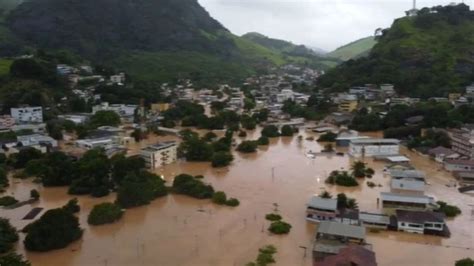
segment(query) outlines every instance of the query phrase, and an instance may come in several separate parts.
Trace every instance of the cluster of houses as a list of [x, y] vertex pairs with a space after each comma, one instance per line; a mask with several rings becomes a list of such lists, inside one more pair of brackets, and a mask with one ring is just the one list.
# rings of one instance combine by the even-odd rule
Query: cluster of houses
[[316, 265], [327, 265], [331, 261], [336, 261], [342, 257], [352, 256], [365, 263], [359, 265], [375, 265], [375, 257], [370, 246], [365, 240], [366, 228], [381, 230], [389, 230], [420, 234], [428, 234], [444, 236], [450, 236], [449, 230], [446, 225], [444, 213], [438, 212], [439, 207], [435, 198], [425, 194], [426, 180], [424, 172], [414, 169], [409, 163], [409, 159], [399, 154], [399, 141], [394, 139], [355, 138], [355, 132], [347, 131], [340, 132], [348, 136], [340, 138], [340, 145], [349, 147], [349, 154], [355, 158], [373, 157], [374, 159], [381, 158], [390, 162], [389, 167], [384, 170], [384, 175], [390, 176], [390, 192], [381, 192], [376, 204], [381, 211], [376, 213], [338, 207], [338, 199], [312, 196], [307, 204], [306, 215], [306, 221], [319, 224], [313, 249], [313, 257]]

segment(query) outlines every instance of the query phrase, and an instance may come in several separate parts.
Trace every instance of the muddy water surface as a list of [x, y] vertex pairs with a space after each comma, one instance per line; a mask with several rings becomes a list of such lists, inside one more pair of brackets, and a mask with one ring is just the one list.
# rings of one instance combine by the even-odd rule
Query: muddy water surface
[[[223, 169], [212, 169], [208, 163], [191, 163], [181, 162], [156, 170], [171, 184], [173, 177], [180, 173], [200, 174], [218, 190], [225, 191], [228, 196], [238, 198], [242, 204], [236, 208], [217, 206], [206, 200], [202, 201], [183, 196], [172, 195], [155, 200], [149, 206], [128, 210], [121, 221], [115, 224], [89, 228], [86, 221], [88, 213], [95, 203], [114, 200], [114, 195], [100, 199], [79, 197], [81, 206], [80, 221], [85, 231], [83, 239], [61, 250], [45, 253], [26, 252], [20, 243], [17, 248], [36, 266], [88, 265], [244, 265], [255, 258], [259, 247], [269, 244], [275, 245], [278, 250], [276, 265], [311, 265], [311, 247], [316, 225], [305, 222], [305, 205], [310, 197], [326, 189], [333, 195], [343, 192], [357, 199], [361, 211], [380, 211], [376, 201], [380, 191], [389, 191], [388, 178], [382, 174], [384, 163], [366, 160], [377, 171], [372, 181], [382, 186], [370, 189], [362, 179], [360, 187], [347, 189], [324, 184], [325, 176], [332, 170], [350, 168], [351, 159], [347, 157], [317, 157], [311, 160], [304, 155], [309, 151], [319, 152], [322, 148], [314, 141], [299, 141], [296, 137], [274, 139], [269, 147], [262, 148], [256, 154], [244, 155], [236, 153], [233, 165]], [[393, 232], [368, 233], [368, 241], [373, 245], [379, 265], [454, 265], [455, 260], [469, 256], [474, 257], [474, 218], [470, 215], [474, 205], [474, 197], [459, 194], [456, 189], [445, 186], [452, 177], [427, 158], [405, 151], [416, 167], [427, 172], [428, 186], [427, 193], [439, 199], [456, 204], [462, 209], [463, 215], [447, 222], [453, 235], [450, 239]], [[61, 206], [71, 198], [64, 188], [39, 188], [42, 198], [35, 206], [53, 208]], [[264, 218], [265, 214], [277, 210], [293, 227], [288, 236], [271, 236], [266, 229], [269, 224]], [[14, 210], [0, 210], [2, 216], [9, 217], [14, 225], [21, 228], [27, 224], [22, 218], [33, 206], [25, 206]], [[13, 183], [7, 194], [13, 194], [20, 199], [28, 197], [30, 189], [39, 186], [28, 181]], [[253, 132], [248, 138], [256, 139], [259, 135]]]

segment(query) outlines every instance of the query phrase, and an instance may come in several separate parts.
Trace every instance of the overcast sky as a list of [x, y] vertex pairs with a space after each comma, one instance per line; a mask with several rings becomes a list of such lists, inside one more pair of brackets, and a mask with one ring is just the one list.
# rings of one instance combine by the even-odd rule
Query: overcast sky
[[[318, 47], [329, 51], [355, 40], [372, 35], [376, 29], [380, 27], [385, 28], [390, 26], [395, 18], [404, 16], [404, 11], [412, 8], [412, 0], [198, 0], [214, 18], [221, 22], [224, 26], [237, 35], [241, 35], [248, 32], [258, 32], [270, 37], [288, 40], [294, 43]], [[417, 0], [417, 7], [441, 5], [448, 5], [453, 0]], [[466, 4], [471, 5], [472, 0], [465, 0]]]

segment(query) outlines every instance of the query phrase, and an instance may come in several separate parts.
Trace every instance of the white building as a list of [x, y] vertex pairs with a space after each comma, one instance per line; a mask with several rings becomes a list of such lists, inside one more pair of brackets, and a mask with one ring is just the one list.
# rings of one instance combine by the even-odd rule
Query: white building
[[23, 146], [29, 146], [42, 145], [40, 144], [47, 145], [53, 147], [57, 147], [58, 145], [58, 141], [48, 136], [37, 134], [33, 134], [31, 135], [27, 135], [19, 136], [17, 137], [17, 141], [22, 143]]
[[58, 118], [66, 120], [71, 121], [75, 124], [83, 124], [89, 119], [89, 115], [69, 114], [71, 115], [59, 115]]
[[432, 232], [442, 232], [445, 226], [444, 215], [443, 213], [427, 211], [417, 211], [397, 210], [396, 213], [398, 230], [407, 232], [411, 233], [424, 234]]
[[110, 80], [112, 83], [122, 85], [124, 82], [125, 84], [125, 74], [123, 73], [118, 74], [120, 75], [114, 75], [110, 76]]
[[22, 108], [11, 108], [11, 116], [15, 119], [16, 123], [42, 123], [43, 121], [43, 112], [42, 107], [24, 107]]
[[399, 155], [399, 145], [400, 141], [396, 139], [355, 139], [350, 141], [349, 148], [349, 154], [355, 158], [366, 157], [380, 156], [384, 156]]
[[119, 115], [123, 117], [124, 116], [133, 116], [135, 113], [135, 111], [138, 107], [138, 105], [115, 104], [110, 104], [106, 102], [104, 102], [99, 105], [97, 105], [93, 106], [93, 114], [94, 114], [99, 111], [113, 111], [117, 113]]
[[145, 148], [140, 151], [140, 156], [146, 161], [146, 166], [152, 169], [155, 169], [167, 164], [171, 164], [177, 160], [177, 144], [173, 140], [169, 142], [164, 142], [149, 146]]

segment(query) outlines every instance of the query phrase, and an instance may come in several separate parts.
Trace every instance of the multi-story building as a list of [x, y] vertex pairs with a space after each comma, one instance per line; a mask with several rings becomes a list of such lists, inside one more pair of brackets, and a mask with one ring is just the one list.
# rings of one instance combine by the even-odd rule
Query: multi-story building
[[146, 166], [152, 169], [158, 168], [164, 165], [171, 164], [177, 160], [177, 144], [173, 140], [169, 142], [164, 142], [149, 146], [145, 148], [140, 151], [140, 156], [145, 160]]
[[15, 120], [12, 116], [8, 115], [4, 115], [0, 116], [0, 130], [7, 129], [8, 129], [12, 128], [15, 124]]
[[122, 117], [132, 116], [136, 113], [135, 112], [138, 107], [137, 105], [116, 104], [110, 104], [106, 102], [103, 102], [99, 105], [93, 106], [93, 114], [94, 114], [99, 111], [113, 111], [115, 112]]
[[358, 106], [358, 102], [357, 95], [349, 94], [345, 94], [341, 96], [339, 100], [338, 110], [342, 112], [347, 112], [349, 113], [354, 111], [357, 110]]
[[43, 112], [42, 107], [24, 107], [22, 108], [11, 108], [11, 116], [15, 119], [16, 123], [42, 123], [43, 121]]
[[451, 141], [452, 150], [457, 153], [464, 157], [470, 158], [468, 159], [474, 158], [474, 133], [473, 131], [466, 128], [459, 130], [458, 129], [454, 130], [450, 130], [448, 133], [449, 136]]
[[352, 139], [349, 145], [349, 155], [350, 155], [356, 158], [364, 157], [383, 156], [391, 156], [399, 154], [399, 145], [400, 141], [396, 139]]
[[337, 199], [329, 199], [313, 196], [310, 200], [307, 206], [306, 217], [306, 221], [316, 222], [328, 220], [331, 221], [335, 219], [338, 213], [337, 204]]

